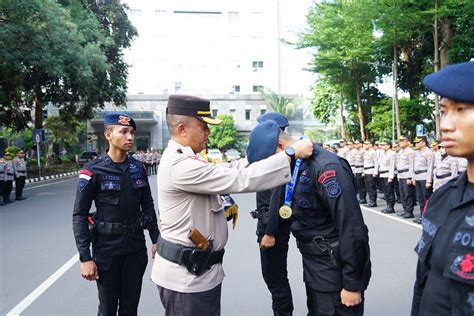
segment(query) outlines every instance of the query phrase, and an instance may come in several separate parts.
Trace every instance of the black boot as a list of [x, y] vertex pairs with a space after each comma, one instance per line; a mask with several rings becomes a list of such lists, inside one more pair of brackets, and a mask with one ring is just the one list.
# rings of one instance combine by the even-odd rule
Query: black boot
[[395, 213], [395, 211], [393, 207], [394, 206], [388, 206], [387, 208], [382, 211], [385, 214], [391, 214]]
[[409, 213], [407, 212], [406, 214], [402, 216], [402, 218], [407, 219], [414, 218], [414, 217], [413, 213]]
[[367, 204], [367, 203], [366, 199], [360, 199], [359, 202], [361, 204]]

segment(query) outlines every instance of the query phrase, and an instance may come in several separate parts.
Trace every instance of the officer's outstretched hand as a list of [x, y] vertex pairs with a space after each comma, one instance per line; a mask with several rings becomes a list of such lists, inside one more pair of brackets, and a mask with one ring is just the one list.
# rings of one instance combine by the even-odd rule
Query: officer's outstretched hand
[[91, 281], [95, 281], [99, 279], [99, 275], [97, 267], [94, 261], [90, 260], [91, 261], [82, 262], [80, 266], [80, 272], [82, 277], [87, 280]]
[[152, 244], [151, 251], [152, 259], [156, 258], [155, 257], [155, 255], [157, 251], [157, 244], [155, 243], [156, 244]]
[[260, 243], [260, 248], [262, 248], [264, 249], [273, 247], [275, 244], [275, 238], [273, 235], [269, 235], [265, 234], [262, 239]]
[[313, 151], [313, 143], [308, 139], [301, 139], [290, 146], [294, 148], [296, 158], [307, 158], [311, 156]]
[[344, 289], [342, 289], [341, 294], [341, 303], [344, 305], [349, 307], [357, 305], [361, 303], [362, 301], [361, 294], [360, 290], [359, 292], [351, 292]]

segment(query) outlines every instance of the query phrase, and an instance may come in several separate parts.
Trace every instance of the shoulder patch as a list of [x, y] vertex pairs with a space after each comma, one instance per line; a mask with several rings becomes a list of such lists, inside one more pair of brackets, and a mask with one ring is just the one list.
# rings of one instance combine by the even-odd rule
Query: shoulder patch
[[93, 174], [94, 173], [89, 170], [85, 169], [81, 169], [79, 173], [79, 179], [85, 179], [83, 180], [89, 181], [91, 178]]
[[334, 170], [328, 170], [319, 176], [317, 181], [321, 184], [322, 184], [327, 181], [327, 180], [331, 178], [335, 178], [336, 176], [336, 171]]

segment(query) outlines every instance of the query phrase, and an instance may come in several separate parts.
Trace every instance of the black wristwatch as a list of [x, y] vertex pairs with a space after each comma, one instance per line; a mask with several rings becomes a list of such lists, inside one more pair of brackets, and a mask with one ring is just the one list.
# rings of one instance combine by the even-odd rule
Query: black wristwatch
[[292, 164], [295, 160], [296, 159], [295, 150], [294, 148], [290, 146], [285, 149], [285, 152], [291, 159]]

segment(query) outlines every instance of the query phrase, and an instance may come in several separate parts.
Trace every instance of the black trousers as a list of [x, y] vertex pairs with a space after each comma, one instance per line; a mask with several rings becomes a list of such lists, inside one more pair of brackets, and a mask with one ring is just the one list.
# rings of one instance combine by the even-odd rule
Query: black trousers
[[407, 213], [413, 214], [414, 203], [415, 199], [415, 186], [407, 184], [407, 179], [399, 179], [399, 183], [401, 202], [402, 200], [403, 211]]
[[188, 293], [183, 293], [170, 290], [157, 285], [161, 301], [165, 309], [165, 316], [220, 316], [221, 312], [220, 310], [221, 292], [221, 284], [212, 289], [204, 292]]
[[428, 189], [426, 189], [426, 180], [417, 180], [416, 183], [416, 190], [417, 198], [420, 209], [420, 217], [422, 217], [422, 212], [425, 206], [426, 201], [429, 199], [432, 193], [432, 188]]
[[362, 316], [364, 313], [364, 298], [361, 303], [353, 307], [349, 307], [342, 305], [340, 296], [340, 292], [320, 292], [315, 290], [307, 285], [306, 286], [307, 303], [308, 311], [308, 316]]
[[365, 176], [361, 173], [362, 174], [357, 174], [355, 175], [357, 188], [358, 195], [360, 200], [366, 200], [366, 195], [367, 195], [364, 177]]
[[23, 191], [25, 184], [26, 178], [25, 176], [15, 177], [15, 191], [16, 197], [17, 199], [22, 197]]
[[137, 311], [141, 292], [143, 276], [146, 268], [148, 259], [146, 249], [141, 251], [129, 254], [116, 256], [109, 258], [109, 264], [99, 264], [99, 278], [97, 282], [99, 302], [98, 315], [102, 316], [117, 315], [118, 308], [118, 315], [137, 315]]
[[365, 186], [367, 190], [369, 198], [369, 201], [373, 203], [376, 203], [377, 198], [377, 194], [376, 185], [377, 178], [370, 174], [370, 175], [365, 174], [364, 177], [365, 182]]
[[394, 184], [393, 180], [389, 184], [388, 179], [389, 178], [379, 178], [381, 183], [382, 183], [382, 186], [384, 194], [385, 202], [386, 200], [387, 207], [393, 208], [393, 207], [395, 203], [394, 188]]
[[395, 175], [394, 179], [393, 177], [393, 182], [395, 197], [396, 201], [402, 200], [401, 199], [399, 184], [398, 177]]
[[4, 202], [8, 202], [12, 200], [10, 200], [10, 195], [12, 191], [13, 184], [13, 180], [3, 181], [3, 191], [2, 189], [3, 200]]
[[[276, 241], [274, 247], [266, 249], [260, 248], [261, 269], [264, 280], [272, 296], [272, 307], [274, 314], [279, 316], [288, 315], [292, 315], [293, 308], [292, 294], [288, 278], [287, 263], [288, 246], [290, 235], [290, 231], [291, 221], [280, 222], [278, 227], [278, 231], [275, 236]], [[258, 241], [259, 243], [263, 235], [259, 235]]]

